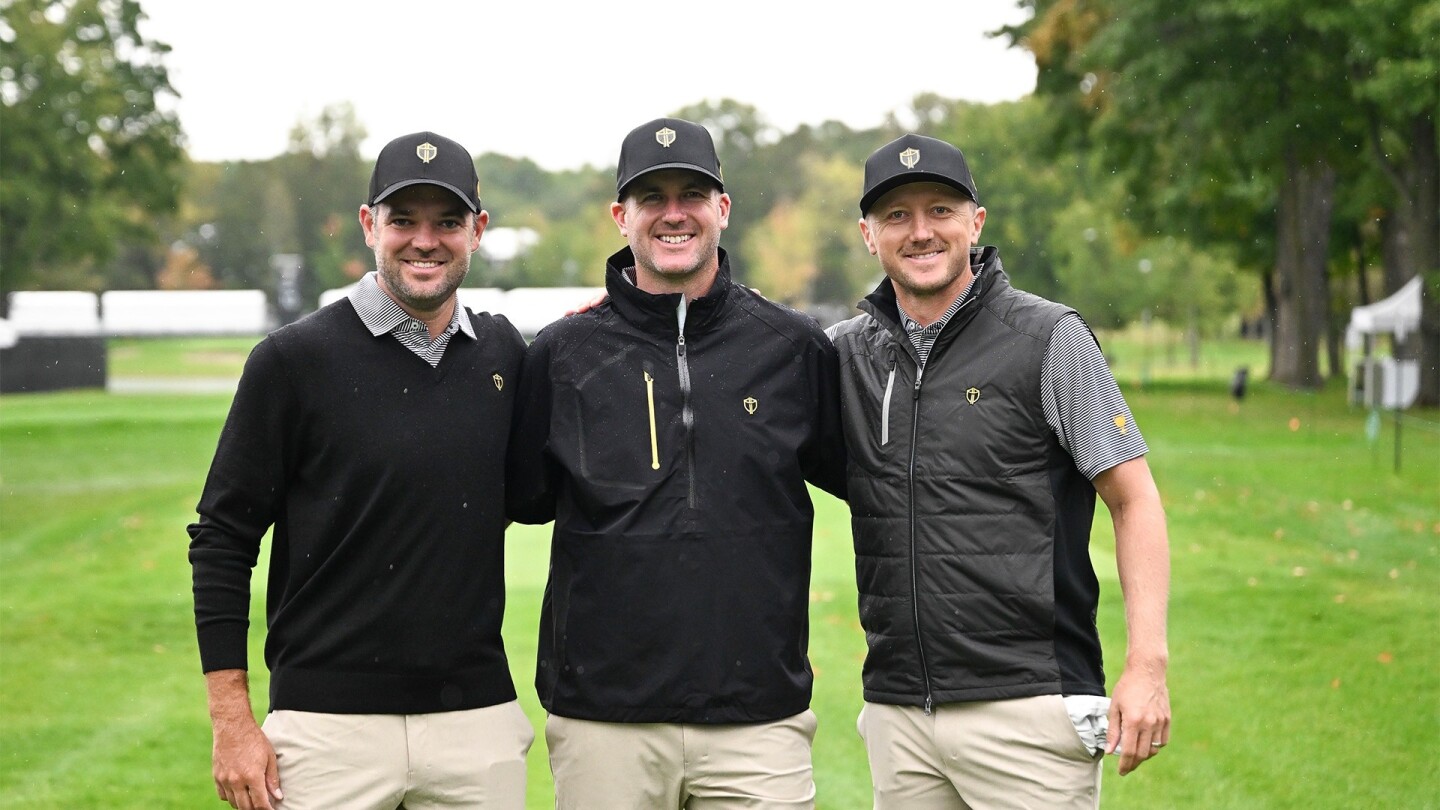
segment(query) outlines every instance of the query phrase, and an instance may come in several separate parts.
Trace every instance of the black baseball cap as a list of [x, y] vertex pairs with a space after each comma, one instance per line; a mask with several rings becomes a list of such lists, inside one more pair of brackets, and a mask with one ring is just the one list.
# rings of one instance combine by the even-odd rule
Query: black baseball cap
[[933, 182], [947, 185], [962, 192], [978, 205], [978, 194], [965, 158], [959, 149], [942, 140], [914, 134], [907, 134], [877, 149], [866, 161], [864, 175], [864, 191], [859, 205], [863, 216], [882, 195], [902, 185], [919, 182]]
[[473, 212], [481, 211], [478, 177], [470, 153], [458, 143], [435, 133], [426, 131], [402, 136], [391, 141], [382, 149], [376, 161], [369, 184], [369, 205], [376, 205], [400, 189], [419, 184], [432, 184], [448, 189], [462, 199]]
[[642, 125], [631, 131], [623, 141], [617, 168], [617, 199], [623, 199], [626, 186], [642, 175], [659, 170], [676, 168], [694, 171], [713, 179], [723, 192], [723, 175], [712, 137], [704, 126], [678, 118], [661, 118]]

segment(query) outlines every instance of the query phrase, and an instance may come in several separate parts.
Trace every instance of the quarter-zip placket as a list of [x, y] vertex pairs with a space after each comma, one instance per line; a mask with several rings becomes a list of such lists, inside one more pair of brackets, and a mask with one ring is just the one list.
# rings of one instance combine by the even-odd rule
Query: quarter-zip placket
[[679, 329], [677, 335], [676, 354], [682, 409], [682, 423], [684, 430], [684, 449], [686, 458], [688, 485], [687, 504], [690, 509], [697, 508], [697, 485], [695, 477], [694, 438], [694, 415], [691, 402], [691, 380], [688, 364], [684, 327], [684, 311], [682, 307], [679, 316]]

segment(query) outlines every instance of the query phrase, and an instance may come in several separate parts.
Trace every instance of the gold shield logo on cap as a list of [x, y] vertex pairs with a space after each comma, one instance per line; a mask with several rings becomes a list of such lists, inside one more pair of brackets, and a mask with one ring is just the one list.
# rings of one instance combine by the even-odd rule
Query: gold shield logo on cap
[[498, 373], [492, 374], [492, 380], [498, 391], [503, 391], [504, 383], [504, 378]]
[[917, 165], [920, 155], [919, 151], [914, 148], [908, 148], [899, 154], [900, 162], [907, 168], [913, 168]]
[[675, 142], [677, 133], [672, 129], [665, 127], [655, 132], [655, 139], [662, 147], [667, 148]]
[[744, 408], [748, 414], [754, 414], [758, 407], [758, 401], [752, 397], [746, 397], [742, 403]]
[[422, 162], [427, 164], [437, 156], [439, 150], [433, 144], [426, 142], [416, 146], [416, 154]]
[[981, 395], [981, 391], [975, 387], [970, 387], [965, 393], [967, 402], [972, 405], [973, 405], [977, 402]]

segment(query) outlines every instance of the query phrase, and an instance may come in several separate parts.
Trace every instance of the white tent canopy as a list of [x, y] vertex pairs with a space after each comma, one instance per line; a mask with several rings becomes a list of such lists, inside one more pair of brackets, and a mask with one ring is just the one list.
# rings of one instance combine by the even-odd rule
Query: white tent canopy
[[1402, 340], [1419, 328], [1421, 309], [1421, 281], [1418, 275], [1389, 297], [1371, 304], [1354, 308], [1346, 332], [1346, 343], [1348, 348], [1353, 350], [1361, 347], [1363, 337], [1367, 335], [1390, 334], [1397, 340]]
[[1372, 356], [1364, 338], [1375, 335], [1391, 335], [1393, 340], [1400, 341], [1418, 330], [1421, 316], [1421, 281], [1418, 275], [1389, 297], [1369, 305], [1354, 308], [1346, 332], [1346, 344], [1350, 350], [1365, 348], [1365, 356], [1356, 367], [1351, 379], [1350, 400], [1352, 404], [1362, 404], [1368, 407], [1406, 408], [1413, 404], [1419, 392], [1419, 365], [1416, 359], [1399, 359], [1388, 356]]

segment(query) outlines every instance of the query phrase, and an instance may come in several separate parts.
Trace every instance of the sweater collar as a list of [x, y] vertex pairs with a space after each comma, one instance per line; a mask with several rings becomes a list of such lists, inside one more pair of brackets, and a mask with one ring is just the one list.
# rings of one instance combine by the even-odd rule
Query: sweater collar
[[[609, 257], [606, 270], [606, 289], [610, 300], [618, 313], [628, 321], [646, 330], [669, 334], [675, 332], [678, 326], [677, 313], [682, 293], [651, 294], [639, 289], [624, 273], [635, 267], [635, 257], [628, 246]], [[728, 256], [724, 248], [718, 248], [719, 268], [713, 284], [707, 294], [688, 302], [684, 330], [687, 335], [704, 331], [715, 323], [725, 308], [732, 285]]]

